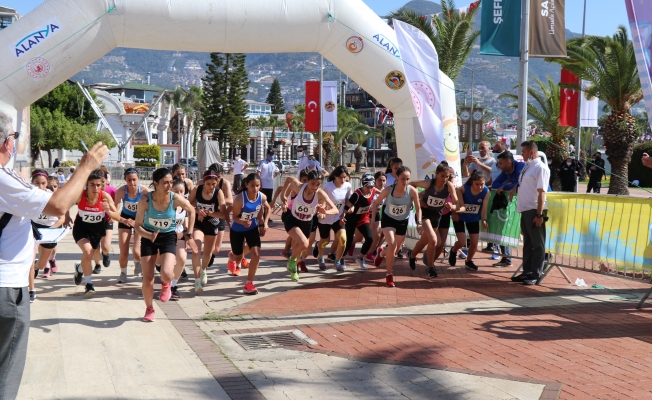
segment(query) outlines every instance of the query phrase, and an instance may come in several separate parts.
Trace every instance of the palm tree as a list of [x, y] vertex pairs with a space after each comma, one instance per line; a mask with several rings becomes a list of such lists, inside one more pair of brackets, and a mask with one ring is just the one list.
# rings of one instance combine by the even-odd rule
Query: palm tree
[[[528, 102], [527, 109], [528, 115], [539, 128], [550, 133], [553, 145], [547, 145], [546, 152], [548, 159], [552, 160], [552, 168], [551, 173], [553, 190], [557, 191], [561, 191], [561, 182], [558, 172], [561, 164], [567, 156], [565, 140], [572, 132], [573, 128], [559, 125], [560, 103], [560, 87], [548, 74], [546, 83], [537, 78], [533, 78], [538, 86], [538, 89], [532, 86], [528, 86], [528, 94], [535, 102]], [[499, 99], [506, 98], [517, 101], [518, 97], [516, 94], [506, 93], [499, 96]], [[518, 103], [513, 103], [510, 107], [518, 108]]]
[[359, 124], [359, 125], [352, 127], [352, 131], [348, 138], [357, 145], [354, 151], [354, 155], [356, 162], [355, 172], [360, 172], [362, 164], [363, 153], [362, 148], [365, 143], [371, 138], [382, 137], [382, 134], [371, 129], [365, 124]]
[[475, 7], [468, 13], [460, 14], [455, 8], [454, 0], [443, 0], [441, 4], [442, 11], [430, 19], [420, 13], [407, 9], [402, 8], [390, 14], [390, 25], [393, 18], [414, 26], [423, 32], [433, 44], [439, 56], [439, 69], [454, 81], [455, 81], [461, 72], [462, 68], [472, 49], [474, 43], [480, 34], [480, 30], [473, 30], [473, 19], [479, 8]]
[[305, 105], [301, 104], [294, 107], [294, 112], [292, 118], [292, 123], [294, 132], [296, 133], [300, 141], [299, 144], [303, 147], [303, 132], [305, 128]]
[[[639, 77], [633, 44], [628, 40], [627, 27], [619, 26], [612, 37], [587, 36], [583, 38], [573, 38], [568, 40], [567, 45], [568, 58], [546, 59], [548, 61], [557, 63], [577, 76], [580, 81], [585, 80], [591, 84], [583, 89], [588, 97], [598, 97], [610, 107], [611, 112], [605, 119], [603, 127], [603, 137], [607, 156], [612, 168], [612, 176], [608, 193], [613, 194], [628, 195], [628, 164], [631, 158], [634, 143], [637, 137], [636, 122], [630, 109], [644, 98]], [[580, 85], [562, 85], [576, 90], [580, 90]]]
[[165, 93], [164, 100], [170, 104], [176, 109], [181, 109], [181, 112], [186, 118], [185, 122], [176, 122], [180, 117], [178, 110], [171, 119], [170, 128], [174, 134], [178, 125], [181, 127], [181, 132], [176, 132], [178, 140], [182, 145], [190, 139], [189, 135], [193, 133], [194, 142], [196, 142], [196, 133], [201, 125], [201, 110], [203, 103], [203, 96], [201, 88], [195, 86], [191, 86], [188, 91], [178, 86], [172, 93]]
[[267, 127], [272, 129], [271, 138], [272, 145], [273, 147], [276, 140], [276, 129], [278, 128], [282, 128], [287, 127], [287, 122], [283, 119], [279, 119], [279, 115], [271, 115], [268, 119], [268, 123]]

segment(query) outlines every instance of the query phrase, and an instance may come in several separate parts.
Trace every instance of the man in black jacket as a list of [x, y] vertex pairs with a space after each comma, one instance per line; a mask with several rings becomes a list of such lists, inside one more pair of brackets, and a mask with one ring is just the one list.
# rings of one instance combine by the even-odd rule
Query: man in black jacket
[[602, 176], [603, 176], [605, 172], [604, 169], [605, 163], [601, 156], [601, 152], [595, 152], [594, 159], [592, 163], [587, 163], [587, 167], [586, 169], [589, 176], [589, 180], [586, 193], [590, 193], [592, 189], [594, 193], [600, 193]]
[[565, 161], [559, 168], [559, 175], [561, 180], [562, 190], [564, 192], [576, 192], [576, 178], [579, 173], [579, 165], [576, 160], [572, 159], [569, 155]]

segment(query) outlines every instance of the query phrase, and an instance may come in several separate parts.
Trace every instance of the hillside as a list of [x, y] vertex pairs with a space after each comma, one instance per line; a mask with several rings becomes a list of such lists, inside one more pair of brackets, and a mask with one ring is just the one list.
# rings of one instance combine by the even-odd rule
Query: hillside
[[[199, 84], [209, 58], [209, 53], [162, 51], [122, 48], [118, 48], [90, 65], [72, 78], [87, 83], [122, 83], [132, 81], [147, 82], [147, 73], [151, 72], [151, 84], [172, 89], [178, 85], [185, 87]], [[250, 99], [264, 101], [274, 77], [279, 79], [286, 105], [302, 104], [304, 100], [304, 82], [309, 79], [319, 79], [319, 55], [315, 53], [283, 53], [281, 54], [248, 54], [246, 65], [251, 83]], [[515, 112], [509, 108], [507, 102], [497, 100], [498, 95], [508, 91], [512, 91], [518, 80], [518, 58], [512, 58], [510, 62], [494, 66], [487, 65], [505, 60], [505, 57], [485, 56], [479, 55], [479, 42], [472, 52], [466, 64], [470, 69], [485, 66], [475, 72], [475, 102], [486, 106], [504, 119], [511, 119]], [[530, 63], [530, 74], [543, 80], [548, 73], [555, 78], [559, 75], [559, 67], [534, 58]], [[426, 15], [440, 12], [441, 8], [439, 4], [424, 0], [413, 0], [403, 5]], [[470, 104], [471, 71], [465, 69], [456, 82], [456, 89], [467, 91], [467, 104]], [[331, 64], [325, 61], [325, 80], [335, 80], [346, 77]], [[464, 103], [465, 97], [464, 93], [459, 93], [458, 102]], [[475, 25], [479, 29], [480, 21], [478, 12]], [[568, 36], [576, 35], [567, 31]]]

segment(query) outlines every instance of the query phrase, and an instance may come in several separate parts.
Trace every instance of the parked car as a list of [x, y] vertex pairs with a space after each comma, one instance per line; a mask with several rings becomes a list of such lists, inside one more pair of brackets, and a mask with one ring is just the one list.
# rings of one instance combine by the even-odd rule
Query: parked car
[[289, 165], [285, 165], [280, 161], [276, 160], [274, 161], [273, 161], [281, 173], [287, 172]]
[[189, 170], [194, 171], [198, 171], [198, 161], [196, 160], [194, 160], [190, 162], [189, 166]]
[[291, 161], [287, 160], [283, 160], [285, 161], [281, 161], [282, 164], [284, 168], [282, 172], [286, 172], [288, 171], [290, 167], [292, 167]]
[[291, 166], [294, 167], [298, 167], [299, 163], [299, 160], [289, 160]]

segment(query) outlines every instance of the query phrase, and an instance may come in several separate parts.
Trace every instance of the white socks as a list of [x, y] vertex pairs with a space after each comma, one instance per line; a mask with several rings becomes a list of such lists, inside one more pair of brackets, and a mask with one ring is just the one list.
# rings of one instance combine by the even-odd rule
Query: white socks
[[83, 277], [85, 278], [87, 284], [92, 284], [92, 275], [87, 276]]
[[178, 282], [178, 280], [177, 279], [173, 279], [171, 282], [171, 286], [174, 287], [176, 287]]

